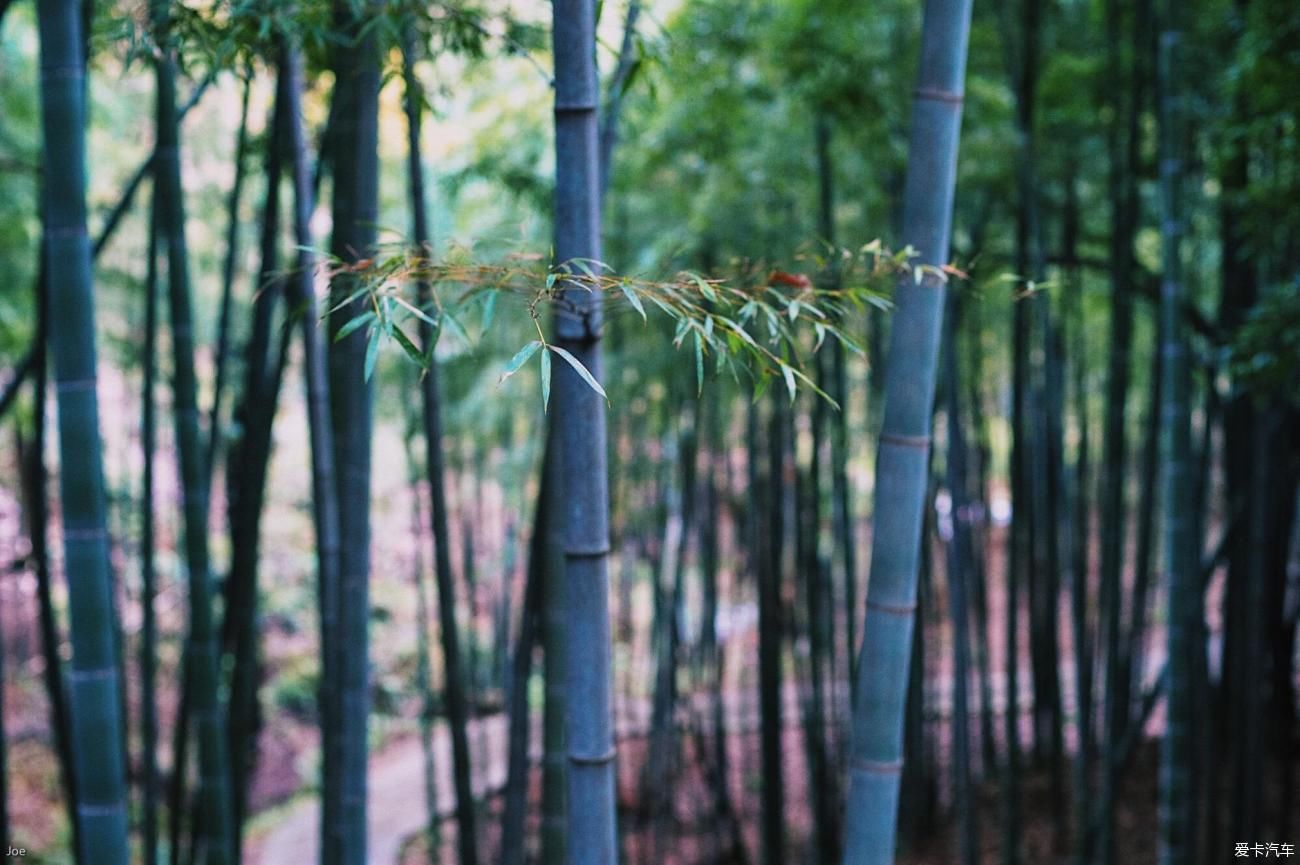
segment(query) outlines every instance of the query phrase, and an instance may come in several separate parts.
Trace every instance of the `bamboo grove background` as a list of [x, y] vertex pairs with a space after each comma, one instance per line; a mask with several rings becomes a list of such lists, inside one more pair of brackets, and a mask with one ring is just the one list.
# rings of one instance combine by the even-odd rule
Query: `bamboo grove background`
[[336, 1], [0, 0], [0, 720], [0, 841], [31, 861], [85, 865], [538, 863], [1202, 863], [1293, 854], [1300, 841], [1300, 513], [1300, 174], [1300, 11], [1288, 0], [904, 0]]

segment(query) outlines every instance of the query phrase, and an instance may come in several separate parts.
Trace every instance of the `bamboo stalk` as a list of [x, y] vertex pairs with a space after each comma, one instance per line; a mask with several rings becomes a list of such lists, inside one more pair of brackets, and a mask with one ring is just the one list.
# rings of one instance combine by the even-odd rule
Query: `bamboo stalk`
[[59, 322], [50, 322], [49, 338], [57, 391], [63, 536], [71, 623], [72, 668], [69, 674], [69, 701], [80, 842], [79, 861], [123, 865], [129, 862], [125, 764], [119, 696], [104, 487], [97, 397], [94, 301], [85, 198], [85, 69], [79, 4], [71, 0], [50, 0], [37, 4], [40, 43], [43, 158], [45, 166], [45, 270], [50, 291], [49, 309], [59, 311]]
[[[179, 117], [176, 109], [175, 59], [169, 46], [155, 61], [157, 96], [155, 165], [160, 225], [165, 237], [168, 260], [168, 291], [173, 353], [173, 407], [184, 515], [184, 551], [189, 573], [189, 607], [188, 654], [192, 715], [199, 747], [200, 777], [198, 791], [200, 815], [195, 824], [195, 845], [210, 864], [223, 865], [236, 861], [224, 712], [219, 695], [219, 675], [207, 530], [208, 490], [201, 450], [191, 291], [179, 154]], [[165, 46], [169, 19], [168, 4], [155, 2], [150, 9]]]
[[1180, 69], [1181, 14], [1177, 3], [1162, 3], [1159, 104], [1162, 264], [1161, 303], [1163, 343], [1160, 357], [1165, 385], [1161, 409], [1164, 443], [1163, 479], [1166, 571], [1168, 587], [1168, 720], [1161, 750], [1158, 861], [1163, 865], [1196, 861], [1194, 798], [1191, 782], [1195, 750], [1192, 734], [1197, 708], [1194, 703], [1195, 658], [1202, 606], [1199, 567], [1200, 540], [1194, 534], [1190, 399], [1191, 381], [1186, 329], [1181, 313], [1184, 294], [1182, 260], [1183, 218], [1183, 101]]
[[218, 332], [215, 353], [215, 379], [212, 402], [209, 412], [209, 432], [206, 455], [206, 469], [210, 485], [214, 470], [221, 437], [221, 405], [225, 382], [229, 349], [229, 325], [232, 309], [233, 286], [238, 265], [240, 228], [242, 224], [239, 213], [248, 145], [248, 116], [252, 77], [251, 73], [245, 78], [235, 153], [235, 175], [228, 199], [228, 223], [226, 241], [226, 253], [223, 265], [222, 288], [218, 320]]
[[[902, 750], [902, 724], [916, 604], [917, 572], [927, 485], [931, 415], [945, 291], [941, 277], [929, 271], [919, 281], [907, 276], [899, 282], [886, 371], [884, 419], [877, 462], [872, 560], [861, 653], [857, 669], [846, 824], [845, 865], [873, 865], [892, 862], [894, 856]], [[947, 259], [971, 7], [969, 0], [927, 0], [922, 27], [920, 75], [914, 102], [902, 237], [920, 252], [917, 264], [942, 265]]]
[[[361, 298], [331, 312], [328, 324], [329, 390], [339, 525], [338, 591], [332, 598], [336, 606], [327, 615], [333, 621], [328, 666], [334, 680], [328, 687], [334, 703], [327, 708], [327, 726], [322, 855], [327, 865], [363, 865], [367, 847], [366, 815], [369, 700], [369, 593], [371, 438], [373, 419], [373, 388], [366, 375], [367, 333], [362, 328], [338, 339], [340, 329], [365, 310]], [[344, 36], [332, 57], [335, 81], [330, 167], [333, 179], [331, 255], [353, 263], [373, 253], [378, 217], [378, 99], [381, 83], [381, 62], [374, 28], [365, 26], [375, 10], [375, 3], [352, 4], [338, 0], [333, 4], [335, 28]], [[331, 295], [340, 301], [354, 292], [357, 277], [341, 272], [332, 280]]]
[[[331, 755], [335, 698], [337, 679], [332, 648], [336, 643], [339, 582], [339, 510], [334, 458], [333, 430], [329, 415], [329, 387], [326, 352], [316, 311], [313, 242], [309, 221], [314, 207], [314, 194], [302, 118], [303, 62], [299, 47], [287, 36], [281, 36], [280, 74], [288, 79], [284, 89], [295, 204], [293, 212], [294, 235], [298, 250], [296, 268], [286, 287], [290, 303], [300, 323], [303, 342], [303, 371], [306, 396], [312, 482], [313, 517], [316, 545], [318, 592], [322, 657], [319, 699], [321, 708], [322, 750]], [[323, 803], [329, 799], [329, 793], [322, 795]]]
[[[568, 861], [577, 865], [609, 865], [617, 860], [614, 790], [614, 743], [612, 735], [610, 633], [608, 606], [609, 497], [606, 458], [606, 415], [601, 399], [567, 363], [559, 363], [555, 374], [554, 405], [564, 481], [564, 524], [566, 635]], [[557, 0], [553, 5], [556, 155], [555, 227], [556, 259], [561, 264], [577, 259], [600, 260], [600, 193], [595, 54], [595, 8], [592, 0]], [[567, 291], [555, 318], [556, 345], [572, 354], [598, 382], [604, 377], [600, 346], [602, 313], [600, 296], [580, 289]]]
[[949, 591], [949, 612], [953, 627], [953, 671], [954, 691], [952, 720], [953, 754], [953, 799], [957, 814], [960, 861], [966, 865], [976, 865], [979, 847], [976, 808], [971, 778], [971, 755], [968, 692], [971, 642], [970, 627], [971, 617], [967, 599], [969, 564], [972, 558], [967, 490], [966, 444], [962, 418], [957, 360], [957, 327], [960, 311], [957, 294], [951, 294], [948, 300], [949, 313], [946, 325], [946, 345], [943, 350], [948, 433], [946, 465], [953, 529], [946, 556]]
[[156, 399], [158, 308], [158, 210], [155, 202], [151, 213], [144, 289], [146, 293], [145, 336], [143, 363], [141, 443], [143, 462], [141, 497], [141, 595], [142, 617], [139, 661], [141, 680], [141, 703], [140, 732], [143, 756], [142, 841], [145, 865], [156, 865], [158, 856], [157, 749], [157, 710], [155, 692], [156, 664], [156, 620], [154, 607], [156, 572], [154, 544], [154, 473], [156, 442]]

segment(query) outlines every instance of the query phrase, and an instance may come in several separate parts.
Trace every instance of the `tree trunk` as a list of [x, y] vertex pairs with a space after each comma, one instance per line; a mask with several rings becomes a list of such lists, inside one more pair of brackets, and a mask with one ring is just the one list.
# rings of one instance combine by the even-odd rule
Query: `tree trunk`
[[[814, 394], [810, 408], [811, 449], [806, 470], [798, 465], [798, 414], [791, 412], [788, 426], [795, 466], [795, 477], [797, 585], [803, 587], [808, 645], [808, 675], [811, 687], [801, 701], [813, 814], [813, 856], [819, 862], [838, 860], [839, 829], [837, 796], [829, 771], [830, 750], [827, 739], [827, 700], [834, 681], [830, 650], [834, 643], [830, 573], [831, 563], [821, 555], [820, 542], [822, 524], [821, 461], [830, 407], [826, 400]], [[827, 363], [829, 355], [818, 352], [816, 359], [818, 379], [823, 390], [832, 389]]]
[[[978, 672], [980, 695], [980, 727], [982, 770], [985, 779], [996, 777], [998, 770], [991, 658], [989, 648], [992, 638], [989, 613], [990, 604], [987, 553], [991, 523], [988, 496], [988, 469], [991, 461], [987, 420], [983, 405], [981, 385], [984, 375], [983, 355], [979, 338], [983, 324], [978, 303], [966, 310], [968, 324], [966, 389], [973, 443], [967, 450], [972, 462], [968, 470], [967, 485], [974, 514], [968, 528], [971, 546], [971, 587], [970, 600], [973, 607], [975, 635], [973, 642], [975, 662]], [[972, 243], [972, 249], [979, 249], [980, 245]]]
[[[565, 489], [565, 568], [568, 650], [566, 657], [568, 780], [568, 862], [584, 865], [608, 865], [616, 861], [614, 746], [611, 719], [611, 690], [607, 563], [609, 544], [605, 412], [599, 396], [565, 362], [557, 371], [554, 393]], [[562, 265], [576, 258], [600, 260], [600, 201], [595, 54], [595, 10], [592, 0], [556, 0], [554, 7], [556, 166], [555, 219], [556, 261]], [[600, 296], [579, 288], [567, 290], [555, 318], [556, 344], [573, 355], [598, 382], [603, 376], [600, 346], [602, 313]]]
[[[530, 736], [528, 686], [531, 675], [534, 649], [543, 627], [547, 538], [551, 520], [543, 497], [553, 481], [554, 462], [544, 452], [539, 490], [528, 554], [524, 606], [510, 674], [508, 699], [510, 723], [508, 775], [506, 789], [506, 802], [502, 819], [502, 865], [522, 865], [525, 861], [529, 760], [528, 748]], [[551, 451], [549, 435], [544, 451]]]
[[[845, 634], [844, 666], [846, 678], [852, 684], [856, 645], [857, 589], [857, 555], [851, 492], [847, 471], [848, 449], [848, 388], [845, 349], [838, 341], [832, 341], [824, 350], [829, 353], [824, 389], [840, 408], [830, 416], [830, 441], [833, 549], [837, 552], [842, 587]], [[822, 239], [832, 251], [831, 261], [836, 262], [835, 250], [836, 238], [834, 211], [835, 172], [831, 149], [832, 129], [830, 120], [819, 114], [815, 127], [815, 133], [819, 186], [819, 229]], [[833, 262], [826, 275], [829, 288], [839, 288], [840, 274]]]
[[[196, 822], [195, 847], [207, 861], [219, 865], [237, 861], [231, 815], [231, 792], [224, 712], [219, 697], [219, 669], [207, 531], [208, 491], [200, 437], [191, 291], [179, 151], [179, 125], [175, 96], [176, 61], [169, 46], [155, 62], [157, 86], [157, 136], [155, 169], [161, 229], [166, 239], [173, 358], [173, 400], [179, 469], [183, 493], [185, 559], [189, 573], [190, 609], [188, 644], [191, 690], [190, 707], [199, 746], [199, 817]], [[153, 20], [165, 44], [170, 21], [167, 4], [155, 2], [152, 8]]]
[[256, 760], [258, 660], [256, 656], [261, 519], [266, 500], [266, 483], [272, 448], [272, 430], [286, 354], [287, 335], [276, 345], [275, 319], [284, 287], [279, 258], [281, 187], [287, 123], [285, 90], [288, 83], [282, 72], [277, 72], [277, 93], [268, 126], [265, 153], [266, 195], [261, 228], [261, 262], [253, 304], [251, 333], [245, 351], [243, 392], [234, 412], [241, 435], [227, 456], [227, 488], [232, 560], [225, 586], [225, 616], [222, 628], [222, 648], [233, 660], [229, 689], [229, 740], [236, 840], [241, 841], [248, 790]]
[[1079, 216], [1076, 179], [1071, 177], [1068, 182], [1063, 246], [1072, 312], [1073, 391], [1078, 439], [1073, 476], [1073, 516], [1071, 558], [1071, 623], [1074, 648], [1077, 742], [1075, 759], [1074, 806], [1074, 829], [1075, 865], [1086, 865], [1091, 860], [1092, 840], [1088, 827], [1091, 811], [1091, 772], [1093, 744], [1093, 641], [1091, 620], [1089, 615], [1092, 529], [1090, 486], [1091, 479], [1086, 346], [1086, 325], [1082, 298], [1083, 288], [1076, 262]]
[[156, 571], [154, 548], [154, 462], [156, 447], [156, 391], [158, 307], [157, 299], [158, 217], [156, 203], [151, 209], [145, 280], [145, 323], [142, 396], [143, 405], [141, 435], [142, 443], [141, 538], [141, 602], [142, 612], [139, 660], [141, 683], [141, 703], [140, 732], [143, 760], [141, 785], [143, 790], [141, 843], [145, 865], [156, 865], [158, 857], [157, 756], [157, 710], [155, 692], [156, 660], [156, 620], [154, 607]]
[[[917, 572], [928, 477], [929, 436], [945, 291], [942, 281], [931, 272], [918, 283], [909, 273], [899, 281], [886, 373], [884, 418], [877, 461], [874, 543], [861, 654], [857, 668], [848, 801], [845, 865], [871, 865], [893, 861], [902, 752], [901, 734], [916, 603]], [[971, 0], [927, 0], [923, 22], [919, 87], [915, 92], [902, 238], [919, 251], [918, 264], [941, 265], [947, 261]]]
[[[332, 310], [329, 319], [329, 390], [339, 513], [339, 589], [335, 598], [333, 646], [325, 646], [335, 680], [328, 722], [333, 734], [325, 738], [325, 801], [322, 851], [327, 865], [363, 865], [367, 847], [366, 802], [367, 735], [369, 708], [368, 660], [371, 442], [373, 389], [364, 372], [368, 341], [366, 329], [358, 329], [339, 340], [338, 330], [365, 310], [364, 298]], [[344, 42], [334, 51], [335, 104], [331, 141], [333, 188], [331, 254], [349, 264], [368, 257], [374, 248], [378, 210], [378, 102], [382, 66], [374, 29], [365, 26], [375, 10], [369, 1], [360, 8], [335, 0], [334, 23]], [[332, 280], [332, 295], [340, 302], [354, 291], [358, 281], [344, 272]]]
[[[1101, 629], [1105, 639], [1105, 690], [1103, 714], [1103, 751], [1100, 798], [1104, 815], [1096, 845], [1102, 865], [1114, 862], [1115, 747], [1122, 734], [1121, 710], [1129, 707], [1116, 690], [1121, 675], [1123, 584], [1121, 577], [1125, 555], [1125, 496], [1127, 453], [1126, 421], [1133, 334], [1133, 235], [1137, 227], [1138, 201], [1135, 175], [1139, 159], [1141, 114], [1145, 103], [1146, 77], [1141, 63], [1134, 62], [1126, 116], [1119, 96], [1124, 90], [1121, 53], [1121, 4], [1116, 0], [1107, 0], [1108, 88], [1115, 97], [1113, 121], [1108, 125], [1109, 191], [1112, 203], [1112, 229], [1110, 242], [1112, 299], [1106, 406], [1104, 426], [1102, 487], [1100, 496], [1101, 524], [1100, 605], [1105, 618]], [[1141, 57], [1151, 0], [1140, 0], [1133, 41], [1135, 57]], [[1126, 138], [1121, 135], [1121, 124], [1127, 122]]]
[[553, 481], [540, 489], [544, 511], [552, 515], [543, 528], [545, 578], [543, 582], [544, 736], [542, 811], [542, 864], [547, 865], [563, 865], [567, 860], [567, 781], [565, 747], [566, 700], [565, 663], [566, 634], [565, 630], [564, 543], [564, 521], [561, 517], [564, 499], [560, 444], [553, 416], [551, 416], [544, 458], [550, 466], [542, 470]]
[[785, 495], [784, 483], [785, 455], [784, 393], [773, 392], [767, 435], [768, 463], [764, 504], [768, 521], [766, 538], [760, 552], [759, 585], [759, 682], [761, 727], [763, 844], [765, 865], [781, 865], [785, 860], [785, 825], [782, 734], [782, 638], [785, 631], [781, 592], [784, 559], [783, 555]]
[[45, 266], [50, 292], [50, 309], [60, 311], [59, 325], [50, 327], [49, 337], [57, 385], [62, 515], [72, 643], [69, 703], [80, 829], [79, 861], [119, 865], [128, 864], [126, 778], [116, 659], [105, 498], [97, 401], [94, 302], [85, 201], [85, 72], [79, 6], [72, 0], [51, 0], [38, 4], [43, 122]]
[[671, 813], [674, 773], [679, 757], [676, 723], [678, 660], [685, 585], [685, 560], [688, 541], [694, 522], [695, 496], [695, 420], [683, 420], [683, 415], [694, 413], [693, 400], [677, 401], [677, 440], [672, 440], [671, 420], [664, 434], [664, 452], [665, 500], [660, 567], [655, 571], [656, 599], [652, 646], [655, 668], [650, 733], [645, 770], [642, 777], [643, 798], [650, 818], [651, 858], [658, 858], [663, 849], [657, 844], [669, 831], [663, 822]]
[[636, 28], [642, 9], [641, 0], [629, 0], [618, 57], [599, 122], [599, 164], [600, 194], [602, 203], [607, 197], [612, 169], [613, 152], [618, 141], [618, 129], [624, 95], [638, 63], [636, 40]]
[[[455, 579], [450, 556], [450, 533], [447, 509], [440, 394], [437, 364], [433, 351], [435, 336], [431, 325], [422, 319], [419, 326], [422, 349], [431, 361], [421, 381], [422, 409], [426, 451], [426, 471], [430, 489], [439, 614], [445, 672], [445, 701], [452, 742], [454, 778], [457, 804], [458, 846], [461, 865], [476, 865], [478, 846], [468, 738], [469, 705], [455, 603]], [[430, 239], [427, 217], [423, 169], [420, 161], [419, 134], [422, 124], [422, 101], [417, 95], [419, 87], [412, 68], [413, 58], [408, 45], [405, 67], [409, 189], [415, 244], [427, 251]], [[432, 287], [422, 282], [418, 287], [419, 305], [433, 314]], [[472, 553], [467, 553], [466, 579], [473, 588], [469, 567], [472, 563]]]
[[[302, 120], [303, 61], [299, 48], [286, 36], [281, 37], [280, 75], [287, 77], [284, 92], [294, 194], [294, 236], [298, 251], [295, 270], [286, 287], [290, 305], [301, 326], [312, 483], [313, 520], [315, 533], [320, 624], [321, 667], [319, 701], [321, 712], [323, 762], [333, 768], [331, 749], [336, 743], [337, 657], [331, 649], [337, 644], [340, 552], [339, 504], [334, 459], [334, 431], [331, 423], [326, 348], [321, 339], [314, 285], [314, 260], [310, 218], [314, 208], [312, 181]], [[322, 766], [323, 811], [330, 799], [327, 770]], [[322, 850], [322, 859], [338, 853]]]
[[240, 247], [239, 242], [242, 223], [239, 213], [247, 159], [248, 141], [248, 116], [252, 78], [251, 73], [245, 78], [235, 156], [235, 174], [228, 201], [228, 223], [215, 356], [215, 379], [212, 402], [209, 414], [209, 433], [206, 455], [206, 474], [211, 485], [221, 438], [221, 404], [226, 382], [226, 374], [229, 349], [229, 325], [232, 312], [233, 287], [238, 269]]
[[720, 567], [718, 521], [721, 517], [719, 486], [725, 479], [718, 476], [718, 465], [725, 466], [727, 458], [723, 423], [727, 406], [718, 384], [714, 382], [710, 399], [700, 401], [703, 414], [705, 465], [703, 480], [704, 512], [698, 526], [702, 588], [700, 656], [710, 688], [709, 703], [711, 714], [711, 747], [716, 779], [713, 795], [714, 814], [717, 821], [718, 861], [730, 861], [741, 855], [740, 826], [729, 790], [730, 766], [727, 744], [724, 692], [725, 678], [724, 648], [718, 640], [717, 621], [719, 606], [718, 574]]
[[[1119, 698], [1125, 702], [1124, 712], [1131, 718], [1140, 707], [1144, 685], [1143, 676], [1145, 660], [1147, 613], [1150, 597], [1153, 560], [1156, 551], [1155, 528], [1159, 474], [1162, 393], [1165, 370], [1160, 360], [1163, 324], [1158, 323], [1155, 338], [1157, 343], [1151, 368], [1143, 447], [1140, 494], [1136, 515], [1138, 523], [1134, 567], [1135, 573], [1128, 631], [1123, 647]], [[1189, 516], [1194, 508], [1194, 500], [1188, 502]]]
[[[423, 777], [426, 813], [426, 837], [430, 862], [440, 862], [442, 845], [435, 760], [435, 726], [437, 710], [432, 680], [432, 664], [430, 648], [430, 631], [432, 624], [430, 601], [425, 587], [423, 545], [417, 542], [412, 577], [416, 600], [416, 643], [417, 663], [415, 689], [420, 697], [420, 734], [423, 763]], [[415, 451], [414, 440], [420, 421], [409, 403], [404, 406], [406, 425], [404, 441], [412, 501], [413, 535], [418, 541], [422, 539], [427, 520], [423, 512], [420, 491], [420, 473]], [[510, 835], [503, 831], [503, 844], [511, 844]]]
[[81, 862], [80, 823], [77, 817], [76, 777], [64, 666], [60, 653], [61, 635], [54, 603], [48, 544], [49, 522], [48, 475], [45, 461], [49, 363], [49, 288], [42, 254], [41, 273], [35, 284], [37, 317], [31, 376], [33, 389], [33, 434], [28, 447], [19, 436], [18, 456], [21, 474], [23, 512], [26, 516], [30, 545], [29, 556], [36, 581], [44, 683], [50, 711], [50, 726], [59, 763], [60, 785], [65, 802], [75, 860]]
[[952, 722], [953, 740], [953, 799], [957, 813], [960, 860], [965, 865], [976, 865], [979, 850], [976, 807], [971, 782], [968, 687], [970, 646], [970, 613], [967, 600], [968, 565], [972, 558], [967, 491], [966, 443], [962, 422], [957, 359], [957, 326], [960, 309], [957, 294], [949, 295], [944, 347], [946, 407], [948, 429], [947, 480], [950, 495], [953, 532], [947, 551], [950, 615], [953, 625], [953, 675], [954, 689]]
[[1181, 250], [1183, 227], [1183, 99], [1178, 75], [1182, 17], [1177, 2], [1165, 2], [1160, 43], [1159, 104], [1162, 259], [1161, 304], [1163, 342], [1161, 356], [1165, 385], [1161, 411], [1165, 440], [1163, 468], [1165, 548], [1169, 611], [1166, 635], [1168, 664], [1167, 726], [1161, 749], [1159, 817], [1159, 863], [1166, 865], [1196, 862], [1191, 773], [1195, 754], [1191, 735], [1197, 709], [1194, 701], [1195, 657], [1202, 605], [1199, 566], [1200, 541], [1194, 534], [1190, 398], [1191, 370], [1184, 319]]

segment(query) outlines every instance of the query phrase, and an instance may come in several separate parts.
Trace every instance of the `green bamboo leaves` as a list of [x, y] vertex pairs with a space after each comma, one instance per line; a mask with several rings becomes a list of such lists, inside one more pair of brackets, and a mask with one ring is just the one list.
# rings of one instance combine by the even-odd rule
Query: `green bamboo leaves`
[[[521, 347], [505, 366], [498, 384], [518, 373], [541, 349], [542, 401], [549, 406], [551, 352], [559, 355], [589, 389], [609, 401], [598, 379], [574, 353], [562, 351], [546, 338], [541, 325], [543, 307], [568, 309], [576, 296], [589, 296], [616, 311], [627, 309], [649, 324], [651, 310], [676, 323], [672, 343], [679, 350], [689, 343], [695, 365], [697, 392], [702, 391], [707, 360], [715, 359], [718, 372], [729, 372], [738, 383], [742, 374], [753, 379], [757, 397], [764, 394], [771, 381], [782, 381], [792, 401], [801, 387], [830, 399], [807, 372], [809, 343], [814, 355], [830, 340], [861, 356], [864, 352], [845, 323], [868, 306], [889, 311], [887, 284], [904, 273], [912, 283], [929, 276], [942, 281], [965, 275], [948, 265], [911, 264], [917, 252], [910, 246], [894, 254], [875, 241], [855, 250], [835, 250], [841, 280], [834, 288], [818, 287], [807, 276], [777, 270], [743, 274], [733, 282], [686, 271], [664, 280], [613, 274], [608, 266], [594, 259], [574, 258], [541, 270], [533, 264], [542, 256], [516, 255], [503, 264], [475, 264], [453, 253], [440, 263], [423, 255], [424, 244], [387, 251], [355, 264], [332, 257], [326, 267], [331, 276], [354, 280], [352, 289], [328, 309], [332, 317], [353, 306], [355, 312], [334, 333], [338, 342], [365, 328], [364, 375], [371, 378], [385, 343], [394, 343], [406, 357], [428, 372], [442, 331], [451, 331], [463, 346], [475, 344], [461, 318], [476, 307], [481, 310], [474, 330], [481, 335], [493, 329], [500, 298], [518, 301], [513, 310], [527, 316], [538, 336]], [[419, 345], [407, 335], [410, 323], [429, 328], [433, 340]], [[420, 297], [409, 294], [411, 285], [423, 287]]]
[[499, 379], [498, 384], [504, 383], [508, 378], [516, 373], [541, 349], [546, 348], [541, 357], [541, 383], [544, 407], [549, 408], [550, 389], [552, 380], [550, 353], [554, 353], [568, 363], [585, 383], [608, 403], [609, 399], [604, 389], [587, 368], [570, 352], [558, 346], [546, 343], [539, 339], [527, 343], [512, 359]]
[[51, 308], [59, 313], [48, 334], [57, 385], [61, 501], [71, 626], [72, 662], [68, 680], [81, 861], [115, 865], [128, 864], [126, 779], [115, 638], [97, 396], [94, 296], [91, 274], [91, 250], [86, 228], [84, 39], [81, 30], [81, 4], [72, 0], [45, 0], [37, 4], [40, 41], [45, 177], [45, 261]]
[[498, 383], [503, 383], [508, 378], [520, 370], [525, 363], [545, 344], [540, 340], [533, 340], [524, 346], [514, 357], [507, 366], [500, 378]]

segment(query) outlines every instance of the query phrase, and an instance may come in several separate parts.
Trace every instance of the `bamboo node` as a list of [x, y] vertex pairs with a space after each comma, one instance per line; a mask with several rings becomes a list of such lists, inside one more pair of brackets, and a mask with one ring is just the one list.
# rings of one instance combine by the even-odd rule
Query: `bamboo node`
[[917, 449], [928, 449], [932, 440], [929, 435], [917, 436], [909, 436], [890, 433], [881, 433], [879, 439], [882, 444], [890, 444], [902, 447]]
[[44, 230], [47, 241], [64, 240], [77, 240], [83, 238], [88, 237], [88, 233], [84, 225], [80, 224], [65, 225], [61, 226], [52, 224]]
[[564, 553], [567, 558], [600, 558], [610, 555], [611, 548], [608, 543], [593, 545], [585, 545], [565, 546]]
[[616, 756], [616, 748], [612, 746], [609, 750], [602, 754], [596, 755], [587, 755], [570, 752], [568, 756], [569, 762], [578, 765], [587, 765], [596, 766], [605, 765], [613, 762]]
[[107, 536], [106, 530], [102, 527], [94, 527], [90, 528], [65, 528], [64, 533], [65, 540], [72, 541], [97, 541], [105, 539]]
[[96, 378], [81, 378], [79, 379], [69, 379], [56, 382], [56, 388], [58, 392], [63, 393], [83, 391], [94, 391], [96, 387]]
[[84, 79], [84, 69], [82, 64], [72, 64], [42, 66], [42, 75], [47, 80], [71, 80], [78, 81]]
[[114, 679], [116, 675], [116, 669], [112, 666], [86, 670], [71, 669], [67, 675], [72, 682], [100, 682]]
[[850, 763], [851, 769], [872, 774], [881, 774], [896, 775], [901, 774], [903, 767], [903, 760], [879, 761], [855, 758]]
[[922, 100], [935, 101], [957, 105], [961, 105], [964, 99], [964, 91], [950, 91], [937, 88], [917, 88], [914, 92], [914, 98]]
[[905, 605], [887, 604], [868, 599], [865, 604], [868, 609], [873, 610], [887, 614], [899, 616], [911, 616], [916, 613], [917, 605], [914, 603]]

